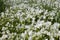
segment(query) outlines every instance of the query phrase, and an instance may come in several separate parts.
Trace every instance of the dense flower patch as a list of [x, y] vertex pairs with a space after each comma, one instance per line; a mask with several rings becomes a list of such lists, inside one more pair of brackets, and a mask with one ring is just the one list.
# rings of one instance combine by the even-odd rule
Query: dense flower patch
[[17, 1], [13, 0], [8, 1], [5, 3], [9, 3], [10, 6], [10, 3], [8, 2], [12, 2], [11, 5], [11, 6], [8, 10], [7, 8], [5, 12], [1, 12], [0, 15], [1, 13], [0, 20], [0, 40], [60, 40], [60, 1], [58, 0], [15, 0]]

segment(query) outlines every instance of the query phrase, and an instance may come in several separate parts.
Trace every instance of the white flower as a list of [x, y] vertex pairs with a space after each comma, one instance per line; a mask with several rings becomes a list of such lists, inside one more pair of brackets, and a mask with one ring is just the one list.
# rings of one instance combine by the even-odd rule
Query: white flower
[[28, 14], [27, 17], [28, 18], [32, 18], [32, 15]]
[[55, 16], [55, 12], [54, 11], [50, 13], [51, 16]]
[[9, 34], [11, 32], [8, 30], [6, 30], [7, 34]]
[[31, 36], [32, 36], [32, 32], [33, 34], [32, 29], [31, 32], [30, 30], [28, 34]]
[[32, 40], [32, 39], [31, 35], [28, 39], [28, 40]]
[[2, 38], [0, 38], [0, 40], [2, 40]]
[[50, 40], [54, 40], [53, 36], [52, 38], [51, 36]]
[[40, 33], [43, 33], [45, 30], [45, 28], [42, 28], [40, 31]]
[[38, 20], [35, 27], [39, 28], [42, 27], [43, 23], [44, 25], [44, 20], [40, 21]]
[[2, 27], [2, 30], [6, 30], [6, 28], [4, 27]]
[[3, 11], [1, 14], [0, 12], [1, 17], [4, 17], [4, 13], [5, 14]]
[[42, 32], [45, 34], [46, 34], [49, 32], [47, 31]]
[[48, 14], [48, 10], [47, 9], [44, 13], [44, 15]]
[[43, 19], [46, 19], [46, 16], [43, 16]]
[[8, 13], [9, 11], [7, 8], [6, 12]]
[[47, 40], [49, 39], [44, 39]]
[[31, 8], [31, 12], [35, 11], [34, 10], [34, 8]]
[[9, 22], [7, 22], [6, 26], [10, 25], [9, 24]]
[[46, 34], [50, 36], [52, 34], [50, 32], [46, 32], [48, 33]]
[[21, 35], [24, 39], [25, 35], [23, 32]]
[[58, 29], [60, 25], [59, 23], [54, 23], [53, 26], [54, 29], [58, 31]]
[[35, 18], [32, 18], [32, 24], [35, 23]]
[[60, 25], [59, 23], [54, 23], [54, 27], [59, 27]]
[[51, 22], [47, 21], [47, 22], [43, 24], [47, 27], [49, 27], [51, 24]]
[[39, 36], [41, 33], [40, 31], [36, 33], [35, 34]]
[[40, 9], [39, 12], [40, 13], [42, 13], [44, 11]]
[[25, 28], [30, 28], [30, 26], [28, 25], [26, 25]]
[[37, 24], [33, 27], [39, 28], [42, 27], [43, 24]]
[[3, 31], [2, 34], [5, 34], [5, 31]]
[[60, 30], [58, 33], [59, 37], [60, 35]]
[[9, 36], [7, 35], [3, 35], [2, 38], [3, 39], [7, 38]]

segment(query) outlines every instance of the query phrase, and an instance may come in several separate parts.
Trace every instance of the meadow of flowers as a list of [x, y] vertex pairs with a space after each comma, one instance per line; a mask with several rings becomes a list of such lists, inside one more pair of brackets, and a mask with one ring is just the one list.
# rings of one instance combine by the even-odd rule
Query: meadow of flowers
[[5, 11], [0, 13], [0, 40], [60, 40], [60, 0], [8, 0], [4, 3], [7, 5], [10, 5], [9, 8], [5, 8], [6, 10]]

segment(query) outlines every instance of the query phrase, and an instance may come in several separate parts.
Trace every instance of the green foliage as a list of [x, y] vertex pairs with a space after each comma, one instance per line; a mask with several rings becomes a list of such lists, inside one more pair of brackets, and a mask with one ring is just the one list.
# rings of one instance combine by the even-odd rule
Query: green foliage
[[25, 25], [30, 25], [32, 23], [32, 19], [31, 18], [27, 18], [25, 21]]
[[[59, 40], [59, 37], [58, 37], [59, 35], [57, 35], [57, 37], [55, 36], [56, 31], [59, 34], [59, 32], [58, 31], [60, 31], [60, 27], [59, 24], [60, 24], [60, 12], [59, 11], [57, 11], [58, 9], [56, 10], [54, 9], [55, 7], [48, 6], [48, 4], [45, 4], [45, 5], [41, 2], [41, 3], [37, 3], [37, 0], [28, 0], [28, 2], [27, 3], [23, 3], [24, 1], [21, 3], [17, 5], [13, 5], [13, 7], [10, 8], [10, 9], [7, 9], [7, 10], [5, 8], [10, 6], [5, 4], [5, 2], [3, 0], [0, 0], [0, 5], [1, 7], [0, 8], [1, 17], [0, 17], [0, 37], [2, 37], [3, 35], [2, 33], [5, 33], [7, 36], [9, 36], [9, 37], [6, 37], [6, 39], [4, 39], [4, 37], [2, 38], [3, 40], [23, 40], [24, 39], [24, 40], [29, 40], [29, 38], [33, 40], [45, 40], [45, 39], [50, 40], [51, 38], [50, 38], [52, 36], [53, 38], [52, 40], [55, 39], [55, 40]], [[57, 22], [56, 24], [53, 23]], [[50, 14], [50, 13], [53, 13], [53, 14]], [[32, 16], [32, 18], [29, 17]], [[35, 12], [37, 13], [35, 14]], [[56, 14], [55, 16], [54, 14]], [[57, 26], [56, 28], [55, 26]], [[26, 6], [26, 5], [28, 5]], [[40, 7], [42, 7], [40, 8]], [[46, 11], [46, 10], [48, 10]], [[59, 23], [57, 24], [57, 23]], [[42, 0], [41, 0], [42, 1]], [[42, 3], [42, 4], [41, 4]], [[26, 5], [25, 4], [26, 4]], [[6, 11], [5, 11], [6, 10]], [[2, 12], [2, 13], [1, 13]], [[29, 14], [30, 14], [30, 15]], [[58, 29], [58, 30], [57, 30]], [[51, 34], [52, 34], [52, 35]], [[55, 37], [54, 36], [55, 36]], [[30, 37], [31, 37], [31, 38]], [[21, 38], [21, 39], [20, 39]]]
[[45, 34], [42, 34], [38, 36], [37, 35], [33, 37], [33, 39], [31, 40], [43, 40], [48, 39], [49, 40], [51, 38], [49, 36]]
[[42, 4], [43, 9], [50, 11], [54, 10], [53, 9], [52, 7], [47, 5], [48, 4], [44, 5]]
[[6, 5], [5, 5], [3, 0], [0, 0], [0, 13], [5, 11]]

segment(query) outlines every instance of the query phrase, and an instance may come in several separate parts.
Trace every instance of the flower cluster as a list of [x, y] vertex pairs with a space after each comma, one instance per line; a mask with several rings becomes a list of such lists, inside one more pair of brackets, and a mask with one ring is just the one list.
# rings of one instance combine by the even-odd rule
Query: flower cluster
[[59, 4], [60, 1], [58, 0], [9, 0], [11, 1], [7, 1], [8, 4], [8, 2], [12, 2], [13, 7], [12, 5], [8, 10], [7, 8], [5, 12], [1, 12], [0, 15], [1, 13], [0, 20], [0, 40], [60, 40], [60, 2]]

